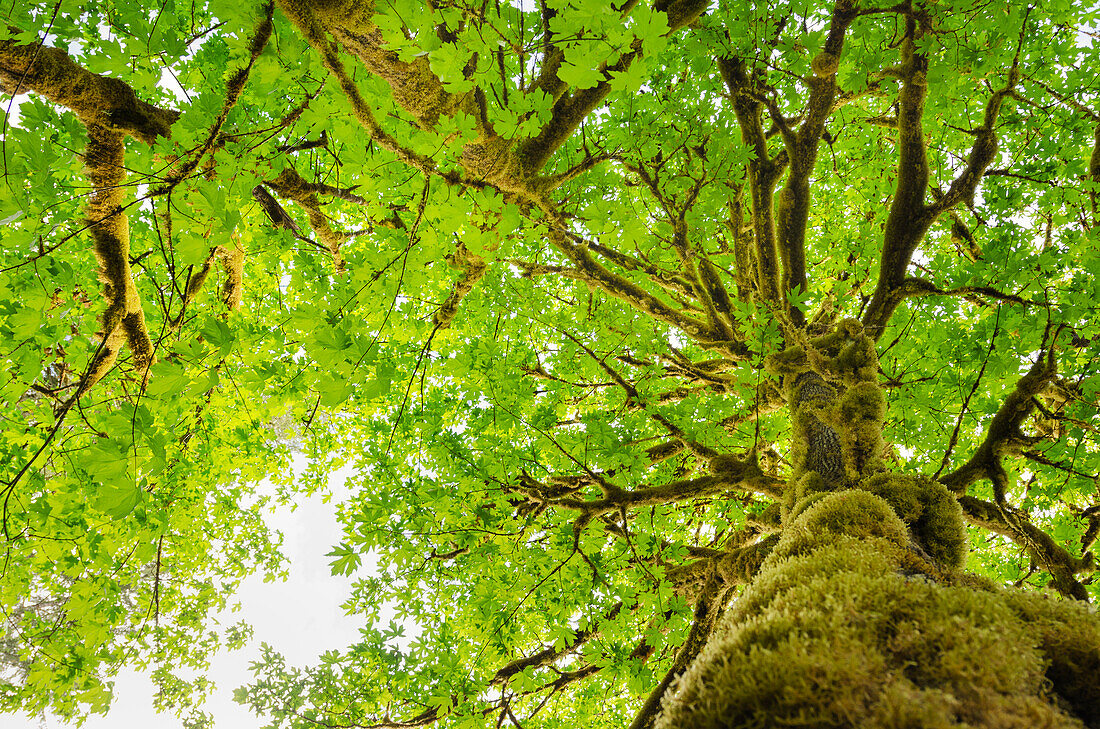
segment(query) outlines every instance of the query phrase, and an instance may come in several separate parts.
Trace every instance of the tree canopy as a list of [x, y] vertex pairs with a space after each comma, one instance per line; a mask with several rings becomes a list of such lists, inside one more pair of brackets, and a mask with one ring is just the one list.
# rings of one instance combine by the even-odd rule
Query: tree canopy
[[[924, 557], [1013, 590], [1046, 592], [1083, 602], [1100, 596], [1091, 550], [1100, 528], [1100, 10], [1086, 3], [955, 0], [796, 2], [645, 0], [433, 1], [32, 0], [6, 4], [0, 40], [0, 88], [19, 102], [4, 120], [0, 193], [0, 470], [3, 542], [0, 708], [78, 717], [108, 708], [111, 676], [125, 664], [153, 672], [159, 703], [202, 725], [203, 665], [214, 649], [245, 643], [249, 628], [211, 623], [246, 574], [284, 570], [264, 510], [318, 490], [336, 465], [353, 466], [353, 496], [335, 506], [345, 530], [333, 536], [333, 571], [350, 579], [349, 611], [375, 621], [359, 643], [297, 668], [269, 649], [236, 696], [278, 726], [616, 727], [653, 720], [666, 687], [689, 665], [777, 543], [808, 470], [843, 484], [886, 470], [934, 482], [966, 519], [966, 542]], [[790, 382], [807, 374], [845, 396], [844, 428], [800, 419]], [[885, 394], [885, 412], [858, 404], [865, 383]], [[295, 449], [310, 456], [306, 475], [294, 479], [287, 464]], [[819, 445], [839, 437], [844, 460], [821, 461]], [[857, 437], [853, 419], [873, 420], [872, 435]], [[379, 624], [383, 604], [396, 610], [400, 623]]]

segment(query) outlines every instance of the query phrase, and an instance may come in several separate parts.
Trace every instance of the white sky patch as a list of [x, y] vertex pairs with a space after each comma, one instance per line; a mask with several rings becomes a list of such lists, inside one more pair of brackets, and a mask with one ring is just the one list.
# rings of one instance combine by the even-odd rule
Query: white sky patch
[[6, 119], [6, 126], [13, 128], [21, 128], [21, 116], [20, 111], [21, 103], [29, 97], [24, 94], [13, 97], [8, 97], [3, 99], [3, 108]]
[[172, 95], [178, 101], [182, 103], [190, 103], [190, 98], [186, 91], [179, 82], [177, 78], [169, 68], [165, 67], [161, 72], [160, 78], [158, 82], [158, 86]]

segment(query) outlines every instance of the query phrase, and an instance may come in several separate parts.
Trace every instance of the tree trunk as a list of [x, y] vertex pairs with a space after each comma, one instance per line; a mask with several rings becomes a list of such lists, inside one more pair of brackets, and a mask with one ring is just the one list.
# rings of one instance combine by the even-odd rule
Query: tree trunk
[[777, 545], [696, 660], [668, 694], [657, 727], [681, 729], [743, 727], [1021, 727], [1100, 727], [1100, 621], [1084, 604], [1001, 588], [960, 570], [966, 553], [962, 514], [954, 495], [930, 479], [884, 472], [881, 461], [882, 396], [874, 382], [874, 349], [854, 324], [842, 323], [837, 333], [775, 357], [768, 368], [786, 377], [794, 427], [792, 460], [797, 486], [784, 505], [783, 531]]

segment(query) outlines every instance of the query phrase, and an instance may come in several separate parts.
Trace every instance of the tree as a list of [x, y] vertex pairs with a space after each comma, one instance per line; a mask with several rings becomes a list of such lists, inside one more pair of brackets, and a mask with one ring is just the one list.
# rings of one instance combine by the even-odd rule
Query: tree
[[[670, 0], [650, 2], [427, 3], [282, 0], [268, 3], [9, 3], [0, 48], [0, 84], [21, 103], [4, 126], [0, 346], [9, 376], [3, 387], [3, 707], [78, 717], [108, 707], [111, 675], [124, 663], [153, 670], [160, 703], [203, 723], [201, 667], [215, 647], [247, 640], [248, 628], [210, 623], [244, 574], [282, 569], [276, 541], [261, 521], [267, 503], [315, 491], [334, 464], [354, 462], [356, 494], [343, 504], [332, 570], [353, 579], [347, 609], [374, 621], [361, 642], [300, 670], [269, 649], [237, 697], [281, 726], [988, 726], [1100, 726], [1100, 622], [1091, 610], [1094, 541], [1100, 529], [1100, 324], [1100, 90], [1097, 9], [1069, 2], [991, 4], [962, 0], [767, 4]], [[306, 449], [311, 469], [299, 484], [285, 474], [292, 449]], [[400, 623], [377, 625], [382, 605], [395, 607]]]

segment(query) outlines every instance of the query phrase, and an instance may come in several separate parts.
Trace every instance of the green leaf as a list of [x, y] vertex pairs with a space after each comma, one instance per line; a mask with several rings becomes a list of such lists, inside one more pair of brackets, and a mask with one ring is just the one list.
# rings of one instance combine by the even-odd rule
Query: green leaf
[[359, 566], [361, 562], [361, 558], [357, 551], [345, 545], [340, 545], [325, 555], [336, 558], [330, 564], [332, 568], [333, 574], [351, 575]]
[[152, 369], [146, 390], [149, 395], [155, 397], [178, 394], [184, 390], [189, 381], [182, 366], [174, 361], [167, 361], [156, 362]]
[[103, 484], [98, 490], [93, 502], [94, 508], [116, 519], [129, 515], [142, 500], [143, 491], [138, 486], [123, 484], [119, 485]]
[[445, 89], [451, 93], [463, 93], [471, 90], [474, 86], [473, 82], [466, 79], [465, 74], [473, 52], [454, 43], [444, 43], [439, 47], [429, 53], [429, 64], [432, 71], [443, 83]]
[[586, 52], [575, 50], [567, 56], [570, 60], [558, 67], [557, 76], [563, 83], [581, 90], [596, 87], [604, 78], [599, 66], [604, 56], [596, 49]]

